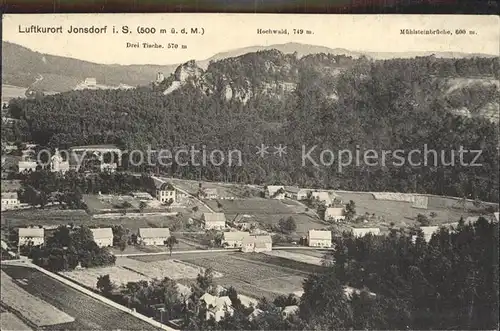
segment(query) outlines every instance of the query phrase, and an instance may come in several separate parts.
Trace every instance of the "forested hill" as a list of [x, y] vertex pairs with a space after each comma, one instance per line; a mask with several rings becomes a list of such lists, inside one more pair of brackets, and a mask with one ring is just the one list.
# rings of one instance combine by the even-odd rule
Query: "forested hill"
[[[277, 183], [358, 190], [416, 192], [475, 197], [489, 201], [498, 201], [499, 190], [498, 143], [498, 126], [485, 114], [493, 108], [498, 115], [498, 60], [489, 58], [447, 59], [429, 57], [375, 61], [364, 58], [355, 59], [339, 55], [316, 54], [302, 57], [270, 50], [212, 62], [205, 71], [192, 62], [181, 66], [159, 86], [125, 91], [76, 91], [30, 100], [12, 100], [11, 105], [12, 116], [22, 119], [10, 130], [2, 130], [2, 140], [32, 140], [39, 144], [62, 148], [72, 145], [116, 143], [128, 148], [144, 148], [148, 145], [158, 148], [173, 148], [187, 145], [206, 146], [208, 151], [216, 148], [225, 150], [241, 149], [244, 159], [243, 166], [199, 167], [172, 166], [162, 171], [187, 178], [254, 183]], [[313, 156], [317, 161], [322, 148], [334, 151], [348, 149], [352, 151], [374, 149], [378, 151], [402, 149], [407, 153], [415, 149], [422, 150], [424, 145], [439, 151], [444, 150], [448, 163], [451, 150], [467, 149], [484, 151], [476, 162], [483, 166], [470, 167], [434, 165], [432, 159], [428, 166], [411, 166], [408, 162], [403, 166], [349, 166], [339, 171], [336, 165], [315, 167], [309, 162], [303, 168], [301, 154], [303, 144], [308, 149], [318, 144]], [[283, 158], [272, 156], [262, 158], [255, 155], [255, 147], [263, 144], [270, 146], [287, 145], [287, 155]], [[470, 163], [475, 156], [467, 153], [463, 161]], [[470, 113], [466, 117], [456, 110], [465, 109]]]
[[170, 73], [175, 69], [176, 65], [109, 65], [94, 63], [66, 57], [49, 55], [33, 51], [25, 47], [16, 44], [2, 41], [2, 83], [22, 87], [30, 87], [41, 75], [44, 79], [37, 83], [37, 89], [58, 92], [71, 90], [79, 83], [88, 77], [94, 77], [99, 84], [116, 86], [123, 84], [134, 86], [149, 84], [155, 77], [158, 72]]

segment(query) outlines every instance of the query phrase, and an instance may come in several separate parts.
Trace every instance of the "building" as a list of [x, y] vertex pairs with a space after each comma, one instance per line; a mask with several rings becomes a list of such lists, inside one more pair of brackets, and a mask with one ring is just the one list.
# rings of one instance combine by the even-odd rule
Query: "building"
[[99, 166], [100, 171], [103, 172], [107, 172], [112, 173], [116, 172], [117, 168], [117, 164], [115, 163], [109, 163], [101, 162]]
[[287, 198], [294, 199], [298, 200], [297, 195], [298, 197], [298, 193], [300, 190], [298, 187], [294, 186], [285, 186], [285, 194]]
[[162, 183], [156, 190], [156, 199], [162, 203], [166, 203], [169, 202], [173, 203], [177, 201], [177, 196], [175, 188], [170, 184], [168, 183]]
[[56, 148], [55, 153], [51, 158], [50, 165], [50, 170], [53, 172], [60, 172], [64, 173], [70, 170], [70, 168], [69, 161], [64, 161], [58, 149], [57, 150]]
[[[420, 229], [423, 233], [425, 242], [429, 242], [431, 239], [433, 234], [439, 231], [439, 226], [421, 226]], [[416, 239], [416, 235], [412, 237], [412, 241]]]
[[226, 226], [226, 219], [224, 213], [203, 213], [203, 220], [205, 229], [209, 230], [210, 229], [224, 229]]
[[346, 216], [344, 214], [344, 208], [338, 207], [327, 207], [325, 211], [324, 220], [327, 221], [332, 221], [336, 222], [345, 220]]
[[86, 78], [84, 82], [84, 85], [89, 86], [95, 86], [97, 85], [97, 81], [96, 78]]
[[326, 206], [330, 206], [333, 202], [333, 200], [328, 191], [314, 191], [312, 192], [311, 193], [311, 198], [319, 201], [324, 203]]
[[272, 239], [270, 235], [259, 235], [257, 236], [249, 236], [244, 238], [242, 243], [242, 247], [241, 248], [242, 252], [259, 252], [272, 251]]
[[380, 233], [380, 229], [378, 228], [352, 228], [352, 233], [355, 237], [359, 238], [363, 237], [368, 234], [377, 235], [381, 234]]
[[25, 171], [36, 171], [37, 166], [37, 162], [33, 161], [19, 161], [18, 164], [18, 172], [21, 173]]
[[331, 247], [332, 245], [332, 235], [331, 231], [327, 230], [309, 230], [308, 234], [307, 235], [307, 240], [308, 246], [313, 247]]
[[281, 200], [285, 198], [286, 192], [284, 186], [276, 185], [268, 185], [266, 191], [266, 197], [273, 199], [277, 199]]
[[200, 302], [203, 302], [206, 306], [207, 310], [206, 315], [207, 320], [213, 317], [217, 322], [221, 320], [227, 312], [232, 315], [234, 311], [232, 307], [232, 302], [228, 296], [224, 296], [220, 297], [214, 296], [208, 293], [206, 293], [200, 297]]
[[299, 306], [295, 305], [290, 305], [292, 306], [287, 306], [283, 308], [281, 312], [284, 319], [294, 314], [298, 313], [299, 309]]
[[307, 199], [309, 193], [313, 191], [309, 189], [300, 189], [297, 193], [297, 200], [303, 200]]
[[140, 228], [138, 234], [138, 240], [141, 244], [149, 246], [150, 245], [157, 245], [161, 246], [165, 245], [165, 241], [170, 237], [170, 232], [169, 228]]
[[2, 192], [1, 195], [1, 210], [3, 211], [7, 210], [18, 209], [20, 205], [20, 202], [18, 198], [18, 193], [16, 192]]
[[94, 229], [90, 229], [93, 235], [94, 242], [100, 247], [109, 247], [113, 246], [113, 233], [111, 228], [92, 228]]
[[217, 189], [215, 188], [204, 188], [202, 191], [202, 198], [209, 200], [214, 200], [219, 198], [220, 196]]
[[237, 231], [234, 232], [225, 232], [223, 233], [223, 237], [222, 244], [226, 246], [224, 247], [231, 248], [241, 248], [244, 238], [248, 237], [250, 236], [249, 232]]
[[150, 193], [144, 192], [133, 192], [132, 191], [131, 196], [142, 201], [146, 201], [153, 200], [153, 198]]
[[241, 230], [250, 230], [257, 227], [259, 223], [255, 220], [254, 216], [246, 214], [238, 214], [233, 221], [235, 227], [239, 228]]
[[500, 217], [500, 213], [498, 212], [494, 212], [494, 216], [496, 220], [496, 222], [499, 222]]
[[42, 228], [19, 228], [18, 233], [19, 235], [18, 246], [27, 245], [31, 242], [34, 246], [43, 245], [44, 243], [44, 229]]

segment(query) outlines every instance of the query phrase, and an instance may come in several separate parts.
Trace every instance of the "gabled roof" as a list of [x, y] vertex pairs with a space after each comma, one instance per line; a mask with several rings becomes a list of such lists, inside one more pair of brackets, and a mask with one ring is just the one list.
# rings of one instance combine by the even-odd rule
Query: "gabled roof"
[[206, 293], [200, 297], [200, 301], [204, 301], [206, 303], [207, 307], [212, 307], [212, 309], [220, 310], [224, 308], [225, 307], [231, 307], [232, 303], [229, 297], [228, 296], [218, 297], [212, 295], [208, 293]]
[[344, 214], [344, 208], [340, 207], [328, 207], [326, 211], [326, 215], [331, 216], [343, 216]]
[[285, 186], [285, 191], [288, 192], [293, 193], [297, 193], [302, 190], [299, 187], [295, 186]]
[[249, 232], [239, 231], [235, 231], [231, 232], [224, 232], [223, 235], [225, 241], [242, 241], [244, 238], [249, 236], [250, 235]]
[[171, 183], [165, 182], [161, 184], [158, 188], [158, 190], [163, 191], [171, 191], [175, 190], [175, 189]]
[[249, 222], [255, 220], [254, 216], [246, 214], [239, 214], [235, 217], [234, 222], [236, 223], [240, 223]]
[[424, 237], [424, 238], [427, 242], [431, 239], [433, 234], [439, 230], [439, 226], [421, 226], [420, 229], [422, 230]]
[[44, 229], [42, 228], [19, 228], [19, 237], [33, 237], [44, 238]]
[[170, 237], [170, 232], [169, 228], [139, 228], [139, 234], [138, 234], [142, 239], [149, 238], [166, 238]]
[[19, 161], [18, 163], [18, 167], [31, 167], [35, 166], [35, 167], [37, 166], [37, 162], [33, 161]]
[[500, 214], [499, 212], [495, 212], [494, 215], [497, 222], [499, 222]]
[[205, 222], [224, 222], [226, 221], [225, 214], [223, 213], [204, 213], [203, 216]]
[[94, 240], [102, 239], [106, 239], [113, 238], [112, 228], [95, 228], [94, 229], [90, 229], [93, 235]]
[[1, 195], [1, 199], [18, 199], [18, 193], [16, 192], [2, 192]]
[[327, 230], [309, 230], [309, 239], [320, 240], [332, 240], [332, 235], [331, 231]]

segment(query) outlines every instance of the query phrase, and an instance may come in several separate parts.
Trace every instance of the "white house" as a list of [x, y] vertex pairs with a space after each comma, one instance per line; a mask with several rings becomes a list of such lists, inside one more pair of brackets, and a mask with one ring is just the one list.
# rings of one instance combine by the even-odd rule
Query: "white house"
[[297, 313], [298, 313], [299, 309], [299, 306], [295, 305], [291, 305], [293, 306], [287, 306], [282, 309], [282, 316], [285, 318]]
[[173, 203], [177, 201], [176, 192], [175, 188], [172, 185], [168, 183], [163, 183], [156, 191], [156, 199], [160, 201], [161, 203], [165, 203], [170, 201]]
[[147, 245], [158, 245], [163, 246], [165, 241], [170, 237], [170, 232], [169, 228], [140, 228], [138, 234], [138, 239], [142, 244]]
[[69, 161], [64, 161], [58, 149], [56, 147], [55, 154], [51, 157], [50, 166], [50, 170], [53, 172], [60, 172], [64, 173], [70, 170], [70, 166]]
[[499, 222], [500, 217], [500, 213], [498, 212], [494, 212], [494, 216], [497, 222]]
[[1, 209], [2, 211], [6, 210], [10, 210], [19, 208], [20, 204], [20, 202], [18, 198], [18, 193], [16, 192], [2, 192], [1, 195]]
[[332, 245], [332, 235], [331, 231], [327, 230], [309, 230], [307, 237], [308, 246], [315, 247], [331, 247]]
[[226, 219], [224, 213], [203, 213], [203, 220], [205, 229], [209, 230], [210, 229], [224, 229], [226, 225]]
[[244, 238], [242, 242], [242, 252], [261, 252], [272, 251], [272, 239], [270, 235], [258, 235], [256, 236], [249, 236]]
[[300, 189], [297, 194], [297, 200], [303, 200], [307, 199], [309, 192], [313, 191], [310, 189]]
[[338, 207], [327, 207], [325, 211], [324, 220], [329, 221], [334, 221], [336, 222], [345, 220], [346, 216], [344, 214], [344, 208]]
[[275, 199], [280, 199], [278, 200], [284, 199], [286, 194], [284, 186], [278, 185], [270, 185], [268, 186], [267, 187], [266, 195], [268, 198]]
[[202, 198], [210, 200], [214, 200], [219, 198], [220, 195], [219, 194], [217, 189], [215, 188], [204, 188], [202, 191]]
[[321, 202], [324, 202], [326, 206], [330, 206], [332, 204], [333, 200], [328, 191], [314, 191], [312, 192], [311, 193], [311, 198], [315, 199]]
[[243, 239], [250, 236], [249, 232], [237, 231], [233, 231], [235, 232], [224, 232], [223, 235], [222, 245], [226, 244], [227, 249], [228, 248], [238, 248], [242, 247]]
[[207, 320], [213, 317], [217, 322], [225, 316], [226, 312], [232, 315], [234, 311], [232, 307], [232, 302], [228, 296], [224, 296], [220, 297], [214, 296], [208, 293], [206, 293], [200, 297], [200, 302], [205, 303], [207, 309], [206, 316]]
[[286, 197], [293, 199], [297, 199], [298, 195], [298, 193], [300, 190], [298, 187], [294, 186], [285, 186], [285, 193]]
[[363, 237], [369, 233], [373, 235], [379, 235], [380, 233], [380, 229], [378, 228], [351, 228], [352, 232], [355, 237], [359, 238]]
[[94, 229], [90, 229], [93, 235], [94, 242], [100, 247], [109, 247], [113, 246], [113, 233], [111, 228], [92, 228]]
[[22, 246], [23, 245], [27, 245], [31, 242], [34, 246], [43, 245], [44, 243], [44, 229], [42, 228], [19, 228], [18, 232], [19, 236], [19, 238], [18, 245]]
[[36, 171], [37, 166], [37, 162], [33, 161], [19, 161], [18, 164], [18, 172], [21, 173], [28, 170], [35, 171]]

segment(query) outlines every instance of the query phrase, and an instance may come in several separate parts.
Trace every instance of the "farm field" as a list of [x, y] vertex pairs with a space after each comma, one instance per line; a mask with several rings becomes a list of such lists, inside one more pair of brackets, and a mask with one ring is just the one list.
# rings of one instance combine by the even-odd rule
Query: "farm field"
[[282, 258], [299, 262], [309, 264], [321, 266], [322, 264], [322, 258], [304, 254], [297, 252], [290, 252], [282, 250], [275, 250], [270, 252], [266, 252], [263, 254], [270, 256]]
[[321, 260], [328, 251], [315, 250], [301, 249], [287, 249], [286, 252], [297, 253], [302, 255], [313, 256], [311, 257], [321, 258]]
[[[429, 216], [432, 211], [438, 215], [434, 218], [429, 218], [431, 221], [431, 225], [437, 225], [445, 223], [458, 221], [462, 217], [473, 216], [477, 214], [465, 212], [459, 209], [443, 208], [432, 208], [424, 209], [412, 208], [412, 204], [408, 202], [377, 200], [369, 193], [353, 193], [335, 192], [345, 201], [353, 200], [356, 204], [356, 211], [358, 215], [362, 215], [366, 213], [373, 214], [383, 217], [385, 221], [382, 225], [388, 226], [390, 222], [394, 222], [396, 227], [413, 225], [418, 223], [415, 220], [418, 214], [423, 214]], [[362, 226], [379, 225], [381, 222], [371, 222]]]
[[[114, 266], [97, 268], [93, 268], [63, 272], [60, 272], [60, 274], [79, 283], [91, 288], [96, 288], [97, 278], [104, 275], [109, 275], [112, 282], [117, 286], [124, 285], [129, 282], [137, 282], [142, 280], [161, 279], [168, 277], [175, 280], [182, 279], [195, 279], [199, 273], [203, 272], [204, 268], [177, 260], [171, 259], [158, 260], [153, 262], [142, 262], [138, 260], [124, 257], [118, 257]], [[215, 273], [213, 278], [220, 278], [223, 274]]]
[[[239, 213], [244, 214], [281, 214], [294, 213], [295, 209], [294, 206], [286, 204], [278, 200], [258, 198], [251, 198], [253, 199], [230, 200], [219, 200], [219, 202], [222, 206], [222, 210], [226, 213], [231, 214], [235, 214]], [[205, 200], [206, 203], [215, 210], [217, 210], [217, 201], [213, 200]]]
[[302, 289], [302, 281], [309, 274], [306, 272], [283, 267], [279, 265], [275, 265], [260, 261], [253, 261], [243, 256], [243, 254], [231, 253], [233, 254], [219, 254], [202, 256], [191, 254], [182, 255], [181, 260], [189, 262], [206, 268], [210, 267], [222, 273], [224, 276], [216, 280], [217, 284], [227, 287], [232, 286], [241, 294], [255, 298], [267, 297], [271, 299], [283, 294], [285, 295]]
[[11, 99], [18, 98], [26, 98], [25, 91], [26, 93], [27, 88], [14, 86], [12, 85], [2, 84], [2, 90], [1, 88], [2, 94], [2, 102], [7, 102]]
[[2, 270], [14, 279], [18, 279], [23, 280], [23, 284], [20, 285], [25, 291], [74, 317], [75, 321], [68, 323], [50, 326], [50, 330], [132, 330], [157, 330], [155, 327], [124, 312], [103, 303], [47, 276], [35, 269], [21, 266], [2, 266]]
[[18, 312], [25, 318], [38, 327], [48, 326], [58, 324], [73, 322], [74, 318], [49, 304], [25, 291], [12, 280], [7, 274], [2, 271], [1, 274], [1, 302]]
[[6, 331], [10, 330], [17, 331], [31, 331], [32, 329], [21, 320], [14, 314], [6, 311], [2, 311], [0, 314], [0, 330], [4, 330]]
[[168, 182], [171, 182], [174, 186], [187, 192], [191, 194], [197, 193], [199, 189], [199, 183], [202, 183], [202, 188], [213, 188], [217, 189], [219, 194], [223, 197], [233, 197], [240, 198], [259, 195], [260, 189], [253, 187], [232, 183], [221, 183], [200, 181], [179, 179], [175, 178], [161, 178]]
[[[203, 273], [205, 269], [193, 264], [184, 262], [177, 259], [168, 259], [161, 261], [157, 261], [145, 263], [141, 261], [123, 257], [118, 257], [116, 261], [116, 265], [136, 272], [140, 274], [146, 275], [151, 278], [163, 279], [164, 277], [168, 277], [172, 279], [195, 279], [199, 273]], [[214, 272], [214, 278], [218, 278], [222, 276], [222, 273]]]
[[2, 212], [1, 222], [2, 226], [8, 224], [11, 226], [16, 227], [32, 225], [59, 225], [72, 223], [76, 225], [84, 224], [89, 226], [91, 223], [91, 217], [83, 210], [66, 210], [52, 208], [48, 209], [40, 209], [20, 210], [6, 211]]

